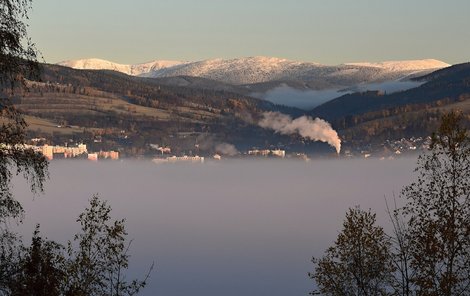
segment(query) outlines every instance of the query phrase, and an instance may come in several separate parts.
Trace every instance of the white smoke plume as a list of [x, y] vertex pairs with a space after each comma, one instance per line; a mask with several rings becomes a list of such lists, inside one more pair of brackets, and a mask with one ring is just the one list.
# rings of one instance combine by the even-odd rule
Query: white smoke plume
[[234, 145], [226, 143], [221, 143], [217, 145], [215, 149], [217, 153], [219, 153], [223, 155], [234, 156], [238, 154], [239, 154], [239, 152]]
[[272, 129], [279, 133], [287, 135], [294, 134], [298, 134], [303, 137], [315, 141], [325, 142], [335, 148], [337, 153], [340, 154], [341, 142], [336, 131], [331, 126], [328, 122], [319, 118], [314, 119], [308, 116], [304, 116], [294, 119], [287, 115], [277, 112], [263, 112], [263, 117], [257, 124], [263, 128]]

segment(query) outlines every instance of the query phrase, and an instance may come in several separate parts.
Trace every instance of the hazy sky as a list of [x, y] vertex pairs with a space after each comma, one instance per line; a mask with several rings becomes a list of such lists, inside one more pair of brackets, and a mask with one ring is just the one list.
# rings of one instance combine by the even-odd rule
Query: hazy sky
[[470, 0], [443, 1], [439, 0], [303, 0], [288, 1], [282, 0], [126, 0], [83, 0], [79, 1], [59, 0], [34, 0], [30, 33], [47, 62], [57, 62], [62, 60], [92, 57], [97, 57], [124, 63], [135, 63], [158, 59], [196, 60], [219, 57], [226, 58], [261, 55], [331, 64], [356, 61], [372, 61], [406, 59], [435, 58], [450, 63], [469, 61], [470, 35], [467, 30], [470, 26]]

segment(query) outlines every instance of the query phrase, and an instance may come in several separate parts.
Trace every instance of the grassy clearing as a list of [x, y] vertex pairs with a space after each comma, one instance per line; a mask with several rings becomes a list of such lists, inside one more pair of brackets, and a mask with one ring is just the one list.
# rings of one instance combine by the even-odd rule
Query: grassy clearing
[[100, 97], [63, 93], [45, 93], [41, 96], [35, 94], [31, 94], [23, 99], [16, 105], [21, 109], [30, 114], [40, 117], [50, 117], [53, 113], [58, 114], [79, 114], [88, 115], [86, 114], [108, 116], [114, 114], [135, 117], [145, 117], [146, 120], [155, 121], [162, 121], [179, 120], [187, 122], [197, 122], [203, 119], [205, 120], [219, 117], [219, 115], [209, 112], [187, 107], [180, 107], [169, 110], [142, 106], [130, 103], [121, 98], [114, 96], [104, 97]]
[[28, 125], [27, 130], [32, 131], [39, 131], [44, 132], [49, 134], [56, 133], [60, 133], [66, 135], [70, 135], [76, 133], [82, 133], [83, 129], [79, 127], [65, 127], [61, 126], [54, 122], [50, 120], [40, 118], [35, 116], [25, 115], [25, 119]]
[[75, 112], [78, 110], [87, 111], [93, 111], [105, 113], [113, 111], [119, 114], [128, 115], [130, 116], [141, 115], [149, 116], [156, 120], [168, 120], [170, 116], [169, 112], [165, 110], [135, 105], [127, 102], [119, 98], [113, 98], [95, 97], [71, 94], [50, 93], [46, 93], [42, 96], [34, 96], [32, 95], [22, 99], [18, 107], [28, 112], [34, 113], [43, 112], [47, 113], [56, 112], [62, 113]]

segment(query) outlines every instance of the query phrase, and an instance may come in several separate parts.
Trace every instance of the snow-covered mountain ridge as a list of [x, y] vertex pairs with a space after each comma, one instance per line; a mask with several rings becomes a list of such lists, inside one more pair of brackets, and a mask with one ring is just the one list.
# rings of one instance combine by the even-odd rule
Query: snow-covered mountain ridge
[[127, 75], [140, 76], [151, 72], [155, 72], [160, 70], [179, 65], [186, 63], [179, 61], [157, 60], [145, 63], [135, 64], [121, 64], [113, 62], [106, 60], [94, 58], [89, 59], [70, 60], [57, 63], [59, 65], [68, 67], [76, 69], [93, 70], [112, 70], [127, 74]]
[[410, 75], [425, 74], [451, 65], [444, 62], [432, 59], [401, 61], [390, 61], [375, 63], [349, 63], [333, 66], [309, 62], [302, 62], [270, 57], [258, 56], [233, 59], [214, 59], [192, 62], [170, 61], [157, 60], [146, 63], [131, 65], [125, 65], [99, 59], [86, 59], [65, 61], [57, 64], [77, 69], [86, 69], [115, 70], [130, 75], [146, 77], [164, 77], [187, 76], [200, 77], [238, 85], [245, 84], [264, 83], [274, 81], [299, 81], [320, 88], [343, 87], [364, 83], [378, 82], [401, 79]]
[[412, 71], [421, 70], [436, 69], [443, 68], [451, 66], [451, 65], [441, 61], [434, 59], [424, 59], [422, 60], [395, 61], [389, 61], [373, 63], [364, 62], [362, 63], [346, 63], [345, 65], [359, 66], [368, 67], [375, 67], [389, 70], [390, 71]]

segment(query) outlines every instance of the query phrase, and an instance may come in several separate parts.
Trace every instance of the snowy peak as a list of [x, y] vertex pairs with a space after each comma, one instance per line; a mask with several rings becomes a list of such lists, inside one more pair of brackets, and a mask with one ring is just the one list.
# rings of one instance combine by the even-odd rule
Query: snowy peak
[[140, 64], [130, 65], [132, 74], [130, 75], [141, 76], [142, 76], [148, 73], [149, 73], [162, 70], [180, 65], [184, 65], [188, 62], [175, 61], [169, 60], [155, 60], [150, 62]]
[[313, 63], [305, 63], [292, 61], [278, 58], [257, 56], [258, 57], [250, 57], [231, 59], [212, 59], [194, 62], [173, 68], [169, 68], [163, 72], [155, 72], [149, 76], [153, 77], [174, 76], [190, 76], [201, 77], [233, 84], [248, 84], [265, 82], [274, 80], [283, 79], [287, 76], [292, 75], [296, 76], [294, 72], [299, 72], [294, 69], [301, 67], [308, 68], [321, 66], [319, 64]]
[[70, 60], [57, 63], [59, 65], [69, 67], [76, 69], [99, 70], [113, 70], [125, 73], [130, 75], [130, 69], [129, 65], [124, 65], [101, 59], [93, 58], [89, 59]]
[[157, 71], [171, 67], [183, 64], [185, 63], [180, 61], [158, 60], [152, 61], [150, 62], [132, 65], [121, 64], [113, 62], [106, 60], [94, 58], [89, 59], [69, 60], [67, 61], [59, 62], [58, 65], [64, 66], [76, 69], [89, 70], [112, 70], [124, 73], [128, 75], [139, 76], [146, 74], [153, 71]]

